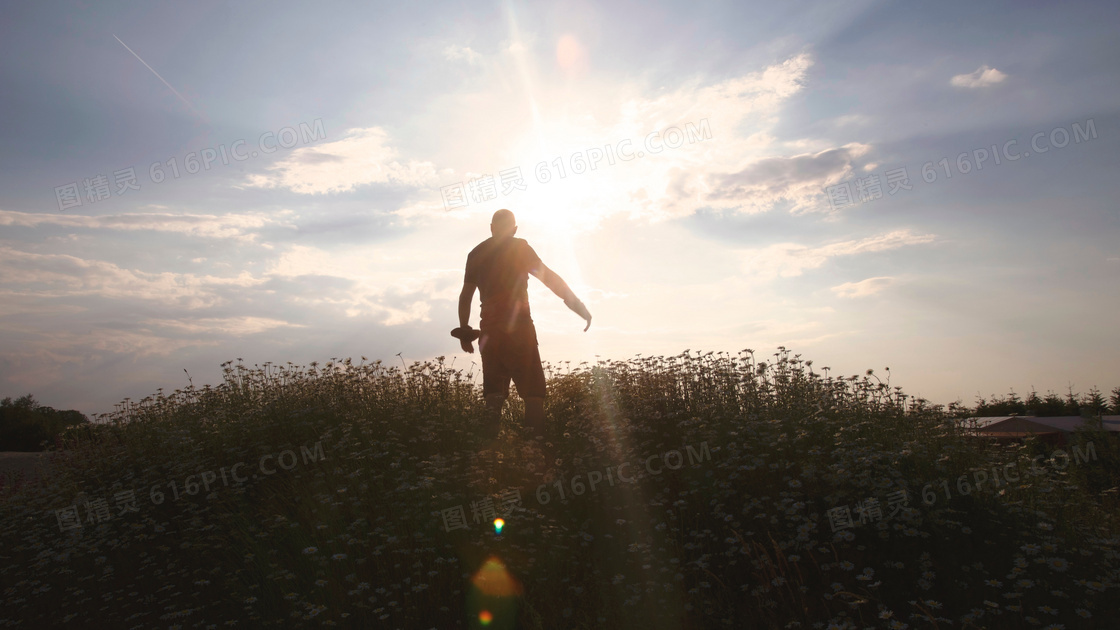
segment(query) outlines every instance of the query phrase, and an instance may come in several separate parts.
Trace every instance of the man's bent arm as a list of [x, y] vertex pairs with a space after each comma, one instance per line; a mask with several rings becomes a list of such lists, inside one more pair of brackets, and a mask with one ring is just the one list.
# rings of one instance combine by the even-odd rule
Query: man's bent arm
[[469, 326], [470, 313], [474, 294], [476, 290], [476, 285], [465, 281], [459, 299], [458, 311], [460, 327], [465, 328]]

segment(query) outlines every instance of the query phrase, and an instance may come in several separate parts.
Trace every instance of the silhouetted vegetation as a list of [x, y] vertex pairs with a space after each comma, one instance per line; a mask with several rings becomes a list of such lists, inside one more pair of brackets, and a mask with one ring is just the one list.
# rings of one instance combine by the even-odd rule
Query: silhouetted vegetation
[[0, 451], [20, 451], [27, 452], [44, 450], [44, 444], [52, 444], [66, 430], [89, 422], [88, 418], [83, 414], [75, 410], [57, 410], [48, 406], [42, 406], [29, 394], [16, 399], [7, 397], [0, 401]]
[[1112, 390], [1110, 399], [1106, 399], [1097, 387], [1092, 387], [1087, 394], [1077, 394], [1070, 388], [1065, 396], [1061, 397], [1051, 391], [1041, 397], [1033, 388], [1025, 400], [1013, 391], [1003, 396], [992, 395], [989, 399], [978, 397], [976, 407], [968, 412], [968, 415], [985, 416], [1030, 415], [1039, 417], [1076, 416], [1086, 411], [1093, 415], [1112, 414], [1120, 414], [1120, 386]]
[[[1036, 440], [1003, 446], [967, 435], [951, 419], [963, 407], [931, 405], [874, 374], [835, 377], [781, 348], [764, 362], [751, 351], [650, 357], [549, 370], [548, 433], [560, 456], [550, 477], [538, 452], [524, 443], [519, 398], [506, 408], [499, 444], [483, 455], [477, 429], [485, 411], [476, 378], [439, 360], [404, 368], [344, 360], [306, 367], [226, 365], [224, 382], [129, 402], [97, 423], [66, 433], [50, 485], [22, 487], [0, 502], [0, 626], [61, 627], [70, 622], [122, 628], [254, 627], [481, 628], [470, 579], [495, 556], [518, 585], [517, 607], [494, 611], [493, 628], [939, 628], [1106, 627], [1116, 608], [1120, 570], [1116, 443], [1086, 428], [1063, 455]], [[498, 536], [481, 503], [499, 505], [509, 489], [520, 493]], [[466, 528], [447, 528], [446, 513], [463, 507]], [[82, 519], [64, 532], [60, 510]], [[833, 517], [851, 507], [849, 525], [837, 527]], [[286, 469], [276, 453], [293, 453]], [[306, 459], [315, 444], [324, 457]]]

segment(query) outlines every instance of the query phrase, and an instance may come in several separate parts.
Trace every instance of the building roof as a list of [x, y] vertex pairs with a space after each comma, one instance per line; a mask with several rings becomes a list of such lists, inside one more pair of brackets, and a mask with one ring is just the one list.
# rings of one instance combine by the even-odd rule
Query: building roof
[[1057, 436], [1062, 435], [1061, 431], [1054, 430], [1048, 433], [1040, 433], [1028, 431], [1008, 431], [1006, 432], [1000, 431], [991, 432], [983, 431], [978, 434], [983, 437], [1004, 438], [1011, 438], [1020, 439], [1033, 436], [1037, 437], [1050, 436]]
[[[979, 430], [985, 434], [1052, 433], [1056, 431], [1071, 432], [1083, 426], [1088, 418], [1079, 416], [1042, 417], [1028, 416], [998, 416], [994, 417], [972, 417], [961, 421], [962, 426]], [[1105, 430], [1120, 433], [1120, 415], [1103, 415], [1102, 420], [1102, 425]]]

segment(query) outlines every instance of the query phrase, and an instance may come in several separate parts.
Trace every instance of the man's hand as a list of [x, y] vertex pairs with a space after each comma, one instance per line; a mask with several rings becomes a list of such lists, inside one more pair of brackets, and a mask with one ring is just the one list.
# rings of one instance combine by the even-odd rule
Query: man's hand
[[580, 314], [582, 318], [586, 321], [586, 325], [583, 331], [585, 332], [589, 329], [591, 322], [592, 318], [591, 314], [587, 311], [585, 307]]
[[460, 340], [462, 349], [468, 353], [474, 353], [473, 341], [480, 337], [481, 332], [473, 329], [468, 325], [464, 325], [451, 331], [452, 336]]
[[576, 313], [587, 322], [587, 324], [584, 329], [585, 333], [589, 328], [591, 323], [592, 317], [584, 304], [577, 299], [574, 299], [565, 301], [565, 305], [574, 312]]

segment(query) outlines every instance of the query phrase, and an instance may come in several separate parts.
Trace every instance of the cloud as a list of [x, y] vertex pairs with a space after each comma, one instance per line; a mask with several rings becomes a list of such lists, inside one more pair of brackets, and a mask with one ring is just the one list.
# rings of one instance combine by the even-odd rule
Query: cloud
[[286, 288], [314, 277], [315, 292], [300, 293], [296, 299], [309, 304], [329, 304], [350, 317], [371, 316], [384, 325], [393, 326], [407, 323], [430, 321], [431, 300], [451, 300], [458, 296], [454, 281], [461, 280], [462, 271], [458, 269], [433, 269], [424, 267], [423, 260], [431, 257], [420, 248], [403, 255], [399, 252], [372, 254], [361, 248], [348, 251], [330, 251], [318, 248], [298, 245], [288, 248], [269, 267], [270, 288], [283, 282], [286, 294], [294, 289]]
[[[603, 215], [625, 208], [632, 214], [656, 220], [689, 216], [702, 207], [751, 214], [779, 209], [793, 213], [830, 209], [823, 189], [860, 169], [872, 146], [852, 142], [839, 147], [827, 141], [805, 138], [783, 143], [772, 134], [788, 101], [802, 90], [814, 61], [806, 52], [757, 71], [705, 85], [700, 78], [685, 82], [676, 89], [652, 96], [626, 85], [617, 90], [623, 94], [617, 121], [598, 136], [605, 139], [633, 138], [633, 151], [647, 151], [642, 157], [609, 168], [609, 180], [580, 199], [566, 199], [566, 207], [600, 207]], [[669, 146], [654, 155], [644, 140], [654, 130], [667, 141], [674, 126], [683, 133], [684, 141], [677, 149]], [[581, 124], [573, 121], [566, 130], [575, 138], [582, 134]], [[583, 147], [605, 144], [587, 135]], [[707, 139], [696, 141], [699, 132], [707, 131]]]
[[[605, 218], [618, 213], [652, 221], [686, 217], [705, 207], [752, 214], [774, 210], [801, 212], [830, 209], [823, 188], [863, 169], [870, 146], [855, 143], [838, 146], [831, 140], [801, 137], [785, 141], [774, 137], [787, 102], [803, 90], [814, 62], [810, 53], [801, 53], [752, 72], [715, 80], [697, 74], [671, 86], [650, 85], [645, 77], [625, 79], [587, 75], [576, 92], [565, 82], [550, 82], [534, 73], [534, 65], [498, 64], [486, 70], [488, 78], [454, 95], [449, 114], [429, 126], [430, 133], [453, 134], [458, 139], [438, 157], [440, 182], [396, 212], [401, 216], [464, 218], [511, 205], [522, 208], [525, 219], [573, 233], [596, 230]], [[498, 175], [499, 171], [520, 167], [528, 189], [449, 212], [440, 196], [439, 185], [465, 184], [476, 174]], [[574, 42], [565, 39], [557, 44], [557, 60], [576, 68], [580, 56]], [[531, 107], [518, 106], [526, 88], [507, 79], [511, 71], [525, 71], [531, 91]]]
[[167, 272], [150, 273], [122, 267], [109, 261], [84, 259], [74, 255], [31, 252], [0, 246], [0, 314], [5, 321], [0, 350], [0, 370], [20, 373], [37, 385], [63, 377], [67, 365], [91, 365], [125, 356], [133, 358], [167, 356], [204, 347], [219, 348], [230, 339], [256, 337], [254, 343], [274, 343], [276, 339], [303, 338], [317, 333], [317, 326], [295, 322], [360, 318], [389, 327], [430, 322], [437, 304], [453, 300], [454, 281], [462, 278], [460, 269], [436, 270], [419, 268], [414, 259], [367, 249], [339, 252], [296, 246], [279, 253], [270, 268], [256, 274], [245, 271], [232, 278]]
[[876, 294], [896, 282], [895, 277], [884, 276], [882, 277], [873, 277], [857, 282], [848, 282], [830, 288], [838, 297], [845, 298], [853, 298], [864, 297]]
[[867, 125], [871, 123], [871, 118], [865, 115], [859, 114], [845, 114], [837, 117], [831, 120], [831, 124], [835, 127], [839, 128], [849, 126], [856, 126]]
[[389, 145], [388, 134], [379, 127], [349, 129], [342, 140], [296, 149], [268, 169], [270, 173], [249, 175], [248, 185], [255, 187], [273, 187], [286, 188], [298, 194], [313, 194], [351, 191], [360, 186], [372, 184], [388, 184], [410, 186], [434, 186], [437, 181], [435, 168], [431, 163], [411, 160], [404, 164], [397, 160], [398, 151]]
[[481, 55], [475, 51], [468, 47], [450, 45], [444, 49], [443, 53], [446, 59], [450, 61], [464, 61], [471, 65], [477, 65], [481, 60]]
[[[261, 301], [274, 302], [272, 295], [281, 294], [280, 304], [296, 306], [326, 306], [349, 317], [372, 316], [388, 326], [429, 320], [431, 299], [450, 299], [453, 280], [462, 277], [459, 270], [416, 270], [414, 260], [399, 260], [399, 256], [370, 256], [365, 250], [343, 253], [294, 245], [278, 255], [263, 274], [255, 275], [245, 271], [234, 277], [165, 272], [147, 272], [124, 268], [107, 261], [86, 259], [64, 254], [39, 254], [0, 246], [0, 296], [7, 295], [6, 303], [16, 311], [0, 307], [0, 312], [30, 312], [35, 300], [51, 299], [53, 311], [66, 308], [56, 300], [95, 297], [116, 300], [141, 300], [182, 310], [199, 310], [245, 302]], [[247, 334], [285, 324], [279, 320], [255, 317], [198, 319], [177, 317], [179, 332], [223, 331], [232, 334]], [[158, 320], [161, 326], [172, 326], [171, 319]]]
[[[14, 382], [25, 382], [30, 386], [62, 377], [65, 365], [104, 361], [116, 356], [126, 356], [133, 360], [146, 357], [166, 357], [186, 349], [196, 350], [202, 347], [220, 346], [230, 337], [241, 337], [279, 328], [303, 326], [269, 318], [243, 316], [223, 318], [203, 318], [180, 320], [147, 318], [128, 322], [126, 326], [93, 324], [83, 321], [71, 327], [57, 327], [49, 330], [11, 324], [7, 325], [8, 341], [18, 337], [20, 342], [4, 345], [4, 359], [14, 375], [7, 377]], [[60, 313], [56, 310], [50, 314], [56, 319]]]
[[67, 296], [97, 296], [115, 299], [139, 299], [165, 303], [170, 302], [182, 308], [194, 309], [212, 306], [223, 301], [214, 290], [223, 287], [245, 288], [261, 283], [246, 271], [233, 278], [226, 278], [166, 272], [150, 273], [122, 268], [110, 262], [84, 259], [64, 254], [42, 254], [20, 251], [6, 247], [0, 247], [0, 276], [5, 286], [24, 285], [28, 291], [40, 296], [58, 297]]
[[[278, 218], [259, 213], [216, 215], [157, 213], [128, 213], [112, 215], [88, 216], [71, 214], [27, 213], [0, 210], [0, 226], [29, 227], [33, 228], [49, 226], [72, 229], [98, 229], [128, 231], [152, 231], [176, 233], [205, 238], [228, 238], [246, 241], [255, 241], [259, 235], [254, 231], [267, 225], [283, 223]], [[280, 215], [287, 217], [292, 211], [281, 211]]]
[[[783, 157], [791, 152], [770, 134], [786, 101], [801, 90], [813, 59], [807, 54], [800, 54], [760, 70], [711, 83], [697, 76], [671, 89], [651, 95], [648, 85], [627, 83], [586, 90], [574, 103], [566, 93], [543, 101], [544, 140], [552, 155], [539, 157], [552, 165], [554, 156], [570, 156], [593, 147], [609, 147], [621, 156], [620, 144], [630, 142], [631, 160], [601, 160], [598, 173], [549, 182], [547, 194], [531, 200], [535, 203], [554, 206], [544, 213], [556, 215], [560, 208], [575, 227], [585, 229], [603, 217], [622, 211], [654, 221], [691, 215], [700, 207], [720, 207], [753, 211], [769, 209], [782, 198], [793, 198], [793, 206], [808, 207], [810, 196], [822, 197], [823, 184], [809, 174], [831, 178], [844, 171], [847, 161], [864, 151], [857, 144], [829, 153], [830, 146], [809, 142], [797, 149], [793, 158]], [[536, 139], [528, 137], [524, 144], [532, 146]], [[596, 116], [572, 113], [594, 111]], [[569, 209], [578, 208], [578, 217]]]
[[171, 337], [153, 333], [150, 329], [135, 327], [125, 329], [79, 325], [86, 330], [40, 329], [23, 331], [21, 342], [5, 348], [5, 359], [10, 362], [9, 368], [17, 375], [25, 371], [38, 372], [37, 378], [25, 379], [28, 384], [60, 378], [65, 364], [85, 364], [99, 362], [114, 356], [127, 356], [130, 360], [151, 356], [168, 356], [185, 349], [196, 349], [203, 346], [219, 346], [223, 341], [204, 336], [193, 338]]
[[211, 337], [217, 335], [241, 336], [254, 334], [282, 327], [288, 327], [307, 328], [301, 324], [293, 324], [285, 321], [263, 317], [242, 316], [238, 317], [214, 318], [199, 318], [182, 320], [164, 319], [143, 319], [140, 324], [147, 327], [167, 328], [177, 332], [192, 335]]
[[1007, 78], [1006, 74], [986, 65], [983, 65], [971, 73], [956, 75], [951, 78], [950, 82], [953, 86], [968, 88], [982, 88], [1000, 83]]
[[755, 161], [739, 172], [712, 176], [713, 190], [706, 198], [713, 207], [732, 205], [741, 211], [759, 212], [769, 210], [779, 203], [787, 202], [790, 212], [828, 209], [828, 205], [819, 203], [822, 189], [825, 185], [842, 180], [852, 172], [853, 161], [867, 153], [871, 147], [862, 144], [852, 143], [839, 148], [828, 149], [814, 154], [805, 154], [788, 157], [769, 157]]
[[928, 243], [936, 239], [934, 235], [915, 234], [905, 228], [862, 239], [845, 241], [814, 247], [790, 243], [778, 243], [766, 247], [745, 252], [744, 270], [750, 276], [760, 280], [770, 280], [780, 277], [794, 277], [802, 275], [804, 271], [821, 267], [831, 258], [877, 252], [900, 248], [905, 246]]

